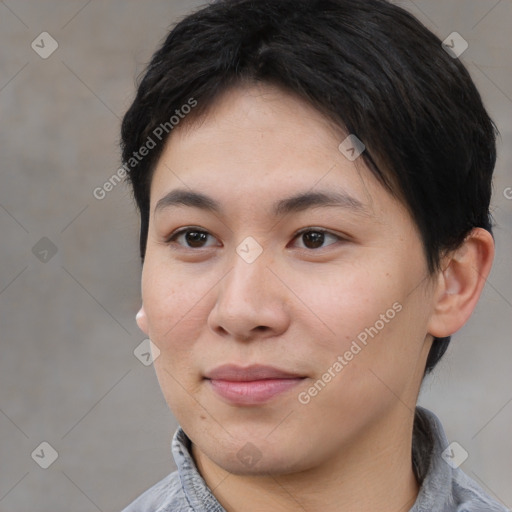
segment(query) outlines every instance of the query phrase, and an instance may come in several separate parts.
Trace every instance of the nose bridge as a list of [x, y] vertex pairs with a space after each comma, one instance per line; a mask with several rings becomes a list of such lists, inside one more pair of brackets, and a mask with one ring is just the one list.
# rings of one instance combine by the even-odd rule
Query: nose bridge
[[254, 301], [259, 298], [265, 300], [265, 296], [271, 292], [272, 286], [268, 278], [273, 276], [268, 268], [270, 261], [269, 252], [255, 246], [254, 243], [249, 240], [241, 243], [237, 248], [232, 260], [232, 269], [227, 277], [223, 291], [225, 296], [228, 300], [231, 298], [237, 301], [243, 300], [246, 302]]

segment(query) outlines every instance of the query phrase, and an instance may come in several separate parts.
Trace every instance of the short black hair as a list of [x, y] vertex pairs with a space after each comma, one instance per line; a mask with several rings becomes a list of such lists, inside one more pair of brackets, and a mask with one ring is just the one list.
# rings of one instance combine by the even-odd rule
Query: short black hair
[[[220, 0], [206, 5], [180, 20], [169, 33], [140, 78], [135, 99], [125, 115], [121, 127], [121, 143], [123, 163], [141, 216], [140, 253], [144, 261], [149, 223], [150, 186], [153, 171], [172, 129], [205, 116], [219, 95], [238, 85], [262, 83], [277, 86], [307, 102], [349, 134], [355, 134], [367, 147], [361, 157], [380, 182], [407, 207], [420, 232], [430, 274], [440, 269], [441, 255], [460, 246], [473, 227], [481, 227], [492, 233], [492, 219], [489, 212], [492, 177], [496, 159], [496, 129], [466, 68], [443, 48], [441, 40], [406, 10], [385, 0]], [[451, 337], [435, 338], [427, 360], [425, 373], [430, 372], [445, 352]]]

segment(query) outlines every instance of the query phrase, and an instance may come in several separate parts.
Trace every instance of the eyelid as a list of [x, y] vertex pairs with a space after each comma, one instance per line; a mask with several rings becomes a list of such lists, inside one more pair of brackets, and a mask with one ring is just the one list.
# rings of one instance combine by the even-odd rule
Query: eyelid
[[294, 236], [294, 238], [306, 232], [318, 232], [331, 235], [337, 237], [341, 239], [348, 239], [348, 237], [337, 233], [332, 231], [325, 228], [317, 227], [313, 226], [309, 226], [304, 228], [303, 228], [296, 232]]

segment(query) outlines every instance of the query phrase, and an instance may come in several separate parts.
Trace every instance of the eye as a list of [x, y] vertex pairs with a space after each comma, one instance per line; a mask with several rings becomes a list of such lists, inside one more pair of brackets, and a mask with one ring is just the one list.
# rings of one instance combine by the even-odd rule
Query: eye
[[195, 249], [199, 248], [208, 247], [206, 243], [209, 237], [213, 238], [208, 232], [200, 229], [192, 227], [188, 227], [177, 231], [172, 234], [166, 241], [167, 244], [176, 243], [185, 247], [186, 248]]
[[[214, 242], [214, 237], [206, 231], [199, 228], [192, 227], [188, 227], [179, 230], [170, 235], [166, 240], [166, 244], [176, 244], [189, 249], [199, 249], [218, 245], [213, 243], [207, 244], [209, 237]], [[345, 240], [344, 238], [321, 228], [305, 228], [296, 234], [294, 240], [300, 240], [304, 243], [302, 249], [313, 250], [329, 246], [339, 241]], [[325, 243], [329, 238], [333, 241], [330, 243]]]
[[[338, 241], [343, 241], [344, 239], [340, 236], [339, 236], [320, 228], [306, 228], [298, 233], [294, 239], [302, 240], [305, 247], [301, 247], [303, 248], [312, 250], [332, 245]], [[329, 238], [335, 241], [331, 243], [324, 246], [324, 242]]]

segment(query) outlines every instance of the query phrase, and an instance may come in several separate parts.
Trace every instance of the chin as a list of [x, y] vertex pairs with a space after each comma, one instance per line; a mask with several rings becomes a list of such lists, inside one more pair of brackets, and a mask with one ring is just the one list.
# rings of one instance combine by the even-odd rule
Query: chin
[[215, 463], [230, 473], [242, 476], [257, 476], [282, 475], [299, 472], [307, 469], [303, 465], [303, 461], [300, 468], [297, 461], [285, 460], [281, 460], [273, 456], [269, 457], [263, 457], [256, 462], [250, 464], [246, 462], [227, 460], [214, 460]]
[[262, 476], [287, 474], [302, 471], [308, 468], [305, 453], [301, 453], [297, 447], [285, 447], [281, 444], [273, 445], [260, 440], [251, 441], [250, 439], [235, 443], [227, 443], [222, 446], [216, 445], [210, 453], [203, 451], [214, 463], [230, 473], [237, 475], [252, 476]]

